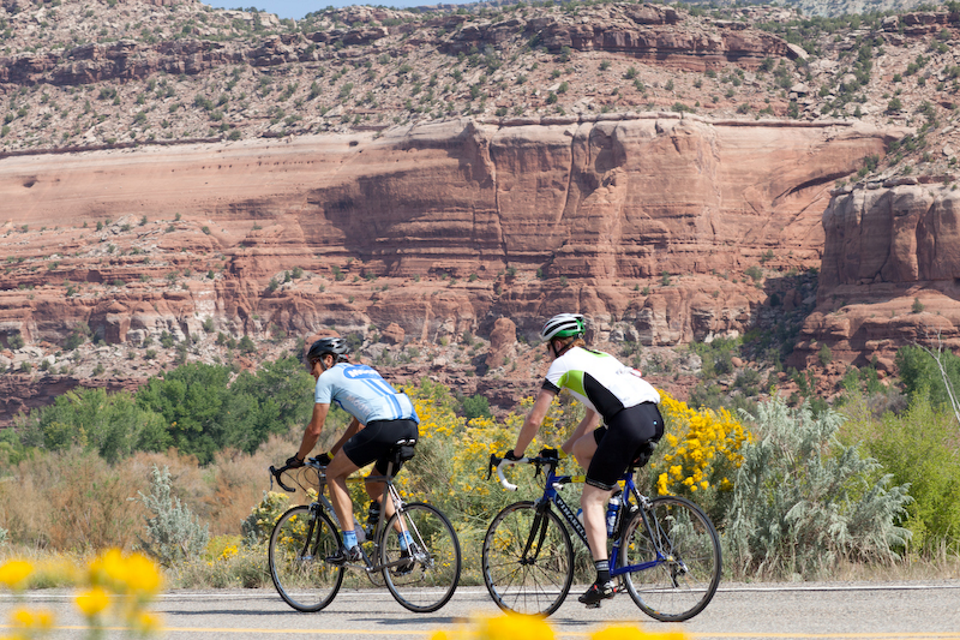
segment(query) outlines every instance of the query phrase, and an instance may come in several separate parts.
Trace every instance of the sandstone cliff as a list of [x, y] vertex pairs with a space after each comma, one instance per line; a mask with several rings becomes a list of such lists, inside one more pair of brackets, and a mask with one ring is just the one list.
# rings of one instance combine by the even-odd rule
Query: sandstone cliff
[[918, 184], [913, 179], [912, 184], [874, 185], [870, 188], [846, 189], [837, 193], [822, 216], [826, 237], [816, 311], [806, 320], [795, 360], [799, 363], [815, 361], [817, 349], [825, 343], [843, 361], [863, 365], [877, 357], [884, 368], [892, 371], [892, 359], [900, 345], [914, 343], [954, 350], [960, 349], [960, 243], [957, 213], [960, 203], [953, 184]]
[[[4, 272], [0, 278], [0, 363], [11, 375], [1, 419], [75, 383], [126, 386], [184, 360], [255, 362], [296, 349], [296, 338], [333, 331], [354, 336], [364, 354], [399, 376], [442, 375], [465, 391], [507, 396], [541, 371], [535, 353], [521, 344], [533, 337], [543, 316], [563, 308], [590, 315], [592, 340], [636, 358], [666, 385], [688, 385], [700, 366], [674, 347], [719, 336], [747, 336], [754, 354], [790, 352], [800, 323], [807, 319], [792, 365], [809, 366], [824, 343], [837, 351], [834, 370], [878, 356], [887, 363], [893, 350], [937, 324], [940, 339], [954, 339], [949, 190], [960, 141], [954, 107], [959, 61], [951, 46], [960, 17], [946, 11], [871, 18], [838, 33], [783, 8], [750, 7], [699, 14], [660, 5], [574, 5], [420, 14], [366, 7], [322, 11], [296, 23], [258, 12], [216, 11], [190, 0], [96, 2], [9, 0], [0, 5], [5, 49], [0, 56], [0, 89], [8, 105], [0, 138]], [[513, 333], [495, 324], [510, 317]]]
[[[800, 266], [818, 260], [824, 239], [819, 219], [834, 181], [857, 170], [864, 156], [882, 152], [892, 133], [845, 123], [798, 126], [783, 122], [746, 124], [640, 113], [591, 122], [556, 118], [544, 123], [515, 122], [499, 125], [463, 120], [342, 137], [302, 137], [288, 143], [249, 143], [62, 155], [52, 165], [46, 157], [13, 157], [0, 162], [0, 193], [8, 213], [9, 261], [14, 264], [3, 277], [6, 331], [61, 343], [74, 322], [82, 321], [109, 343], [125, 343], [129, 330], [177, 330], [186, 336], [211, 312], [239, 335], [272, 324], [288, 332], [316, 331], [329, 324], [351, 328], [395, 322], [410, 336], [428, 339], [470, 331], [487, 333], [493, 318], [509, 315], [526, 335], [533, 335], [542, 316], [569, 305], [648, 344], [672, 345], [745, 329], [760, 291], [746, 296], [723, 279], [773, 253], [779, 266]], [[333, 279], [321, 297], [314, 286], [268, 290], [271, 278], [296, 267], [327, 278], [353, 261], [366, 282], [385, 277], [401, 284], [380, 291], [376, 299], [333, 304], [348, 286]], [[215, 263], [220, 267], [214, 278], [177, 288], [130, 281], [161, 276], [188, 265], [200, 277]], [[422, 287], [407, 286], [418, 276], [467, 280], [424, 297]], [[72, 284], [79, 288], [51, 319], [46, 305]], [[102, 290], [118, 280], [126, 285], [107, 298]], [[116, 214], [123, 217], [97, 232], [92, 227]], [[654, 288], [648, 294], [625, 292], [635, 284]], [[162, 230], [139, 222], [170, 220]], [[665, 272], [676, 279], [667, 286], [660, 281]]]
[[571, 118], [497, 123], [462, 120], [348, 136], [301, 137], [285, 142], [245, 142], [68, 154], [56, 156], [16, 156], [0, 161], [0, 197], [5, 202], [7, 267], [0, 279], [0, 331], [8, 344], [18, 335], [30, 343], [65, 344], [77, 327], [84, 327], [120, 360], [134, 361], [142, 377], [152, 368], [140, 355], [167, 336], [186, 344], [212, 343], [216, 333], [239, 337], [307, 336], [330, 328], [370, 336], [396, 324], [408, 342], [458, 342], [464, 334], [489, 335], [497, 318], [511, 317], [521, 334], [532, 339], [545, 315], [570, 308], [590, 315], [594, 339], [671, 346], [745, 332], [770, 292], [738, 283], [734, 275], [763, 262], [772, 276], [818, 262], [824, 241], [820, 218], [834, 180], [857, 170], [865, 156], [882, 152], [893, 133], [837, 121], [799, 127], [787, 122], [742, 123], [664, 114], [630, 114], [588, 121]]

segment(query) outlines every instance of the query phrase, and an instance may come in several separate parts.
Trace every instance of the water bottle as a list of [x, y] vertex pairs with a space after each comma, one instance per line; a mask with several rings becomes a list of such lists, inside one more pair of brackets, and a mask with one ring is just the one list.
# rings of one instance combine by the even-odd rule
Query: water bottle
[[620, 498], [619, 491], [612, 496], [607, 506], [606, 517], [606, 527], [608, 537], [612, 537], [616, 529], [617, 521], [617, 517], [621, 502]]
[[381, 507], [380, 503], [374, 500], [370, 504], [368, 511], [367, 522], [366, 521], [368, 535], [372, 537], [374, 535], [380, 516]]
[[364, 529], [360, 525], [355, 516], [354, 521], [355, 524], [354, 529], [357, 539], [358, 544], [362, 544], [366, 539], [366, 535]]

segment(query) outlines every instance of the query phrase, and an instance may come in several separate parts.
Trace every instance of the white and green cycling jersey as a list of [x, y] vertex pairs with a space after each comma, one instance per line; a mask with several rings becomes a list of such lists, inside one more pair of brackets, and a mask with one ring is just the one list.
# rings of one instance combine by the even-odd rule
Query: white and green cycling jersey
[[643, 379], [638, 371], [625, 365], [610, 354], [574, 346], [553, 362], [547, 373], [543, 388], [556, 393], [565, 388], [589, 408], [602, 416], [605, 422], [623, 409], [647, 402], [659, 403], [660, 397], [655, 388]]

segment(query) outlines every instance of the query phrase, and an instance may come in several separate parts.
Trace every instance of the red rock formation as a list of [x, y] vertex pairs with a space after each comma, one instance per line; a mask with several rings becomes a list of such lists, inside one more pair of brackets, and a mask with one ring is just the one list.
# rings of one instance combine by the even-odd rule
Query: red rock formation
[[[489, 332], [496, 317], [510, 315], [523, 333], [534, 333], [542, 316], [558, 309], [584, 311], [609, 326], [625, 322], [630, 336], [650, 344], [673, 344], [744, 329], [763, 293], [751, 287], [730, 287], [723, 274], [755, 263], [764, 252], [775, 252], [785, 265], [816, 262], [824, 240], [819, 218], [834, 180], [855, 171], [864, 155], [882, 153], [888, 133], [842, 123], [805, 126], [782, 122], [712, 122], [692, 117], [642, 115], [581, 122], [569, 119], [504, 127], [470, 121], [455, 121], [370, 135], [311, 137], [289, 141], [208, 145], [63, 155], [51, 164], [46, 156], [13, 156], [0, 162], [0, 189], [11, 227], [69, 227], [55, 271], [18, 270], [1, 277], [4, 322], [19, 323], [25, 336], [61, 341], [77, 321], [87, 322], [96, 335], [113, 344], [163, 331], [193, 335], [205, 316], [238, 334], [278, 329], [303, 335], [327, 326], [355, 330], [397, 322], [410, 339], [428, 341], [469, 331]], [[280, 287], [277, 280], [294, 267], [324, 274], [351, 261], [350, 280], [332, 282], [321, 295], [298, 280]], [[11, 255], [51, 259], [43, 234], [28, 233]], [[93, 289], [119, 281], [125, 286], [106, 295], [59, 298], [66, 281]], [[200, 260], [189, 283], [163, 288], [149, 283], [156, 278], [178, 279]], [[470, 279], [455, 286], [416, 285], [418, 276]], [[93, 224], [126, 213], [131, 214], [94, 233]], [[376, 292], [375, 278], [393, 278], [394, 285]], [[101, 253], [116, 241], [124, 255]], [[20, 288], [27, 282], [38, 289], [27, 297]], [[176, 220], [142, 227], [142, 220]], [[212, 261], [220, 269], [201, 279]]]
[[960, 196], [949, 186], [941, 184], [907, 185], [884, 188], [859, 189], [838, 193], [824, 213], [823, 222], [826, 238], [816, 311], [806, 321], [794, 362], [801, 365], [816, 358], [821, 345], [827, 345], [839, 359], [864, 364], [873, 356], [890, 359], [899, 347], [912, 343], [960, 349], [960, 221]]

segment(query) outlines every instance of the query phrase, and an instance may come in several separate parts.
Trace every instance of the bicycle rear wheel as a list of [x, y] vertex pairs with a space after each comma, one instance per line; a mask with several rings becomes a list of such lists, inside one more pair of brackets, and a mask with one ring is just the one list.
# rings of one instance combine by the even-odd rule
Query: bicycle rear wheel
[[719, 538], [712, 524], [704, 513], [690, 501], [680, 497], [666, 496], [653, 499], [646, 513], [649, 525], [659, 544], [654, 544], [639, 511], [625, 528], [620, 547], [619, 567], [649, 563], [653, 563], [651, 567], [623, 574], [622, 578], [631, 597], [643, 612], [659, 621], [682, 621], [692, 618], [706, 607], [716, 592], [721, 576], [722, 565]]
[[[432, 506], [421, 503], [411, 503], [404, 506], [403, 511], [394, 513], [384, 526], [380, 549], [380, 563], [383, 567], [382, 574], [387, 587], [396, 600], [407, 609], [416, 612], [433, 612], [445, 605], [455, 592], [461, 572], [461, 555], [458, 537], [446, 516]], [[405, 551], [401, 546], [398, 522], [402, 522], [404, 530], [409, 531], [413, 541]]]
[[569, 592], [574, 574], [574, 554], [569, 534], [556, 514], [548, 509], [539, 515], [533, 502], [523, 501], [509, 506], [500, 511], [489, 526], [482, 547], [482, 569], [485, 583], [494, 602], [503, 610], [521, 614], [548, 616], [558, 609]]
[[319, 611], [328, 605], [338, 592], [343, 580], [343, 568], [327, 564], [324, 559], [340, 546], [339, 534], [326, 514], [319, 512], [313, 517], [309, 506], [297, 506], [284, 513], [275, 525], [270, 538], [268, 550], [269, 567], [273, 582], [280, 596], [294, 609], [307, 612]]

